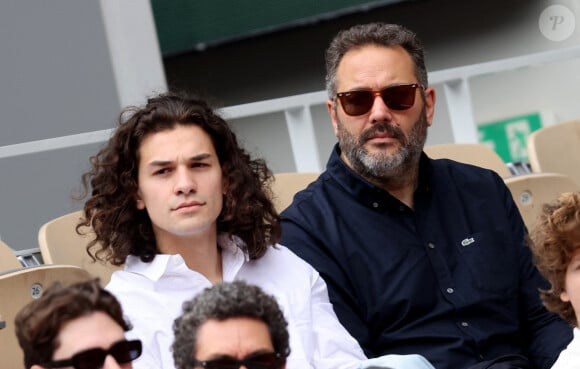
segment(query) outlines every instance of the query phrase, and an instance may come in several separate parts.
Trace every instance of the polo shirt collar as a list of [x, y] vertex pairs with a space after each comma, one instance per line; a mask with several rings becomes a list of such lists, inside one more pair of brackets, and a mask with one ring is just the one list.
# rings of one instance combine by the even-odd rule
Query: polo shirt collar
[[[370, 182], [352, 170], [341, 158], [341, 150], [338, 143], [336, 143], [327, 164], [327, 172], [340, 184], [343, 189], [368, 207], [380, 211], [388, 208], [395, 209], [400, 209], [402, 203], [382, 188]], [[419, 186], [415, 193], [422, 192], [430, 192], [433, 172], [431, 161], [424, 152], [421, 155], [419, 167]]]

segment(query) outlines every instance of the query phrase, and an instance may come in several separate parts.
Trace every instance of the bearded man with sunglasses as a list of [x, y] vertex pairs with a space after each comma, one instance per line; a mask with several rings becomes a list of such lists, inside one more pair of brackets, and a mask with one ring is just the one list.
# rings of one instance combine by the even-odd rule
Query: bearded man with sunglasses
[[131, 362], [139, 357], [142, 352], [141, 340], [126, 340], [125, 333], [131, 328], [124, 319], [121, 306], [112, 294], [100, 287], [98, 279], [66, 286], [57, 283], [47, 289], [41, 297], [25, 306], [15, 317], [15, 328], [17, 337], [24, 354], [25, 369], [65, 368], [84, 369], [132, 369]]
[[315, 267], [327, 283], [331, 301], [341, 322], [359, 342], [369, 357], [395, 353], [424, 355], [437, 369], [488, 368], [549, 368], [572, 337], [570, 328], [557, 316], [543, 308], [537, 289], [549, 287], [534, 266], [527, 243], [527, 231], [510, 193], [496, 172], [448, 160], [432, 160], [422, 152], [434, 115], [435, 91], [428, 83], [422, 45], [414, 33], [399, 25], [374, 23], [355, 26], [338, 34], [326, 52], [328, 102], [327, 106], [338, 142], [330, 156], [326, 171], [306, 189], [296, 195], [292, 204], [282, 214], [282, 243]]

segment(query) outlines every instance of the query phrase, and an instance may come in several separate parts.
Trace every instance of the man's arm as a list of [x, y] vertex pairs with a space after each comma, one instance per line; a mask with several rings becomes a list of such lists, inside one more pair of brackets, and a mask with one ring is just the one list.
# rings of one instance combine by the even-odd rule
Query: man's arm
[[343, 260], [319, 237], [325, 233], [321, 228], [315, 233], [316, 222], [300, 222], [295, 219], [294, 210], [291, 216], [286, 210], [282, 217], [283, 236], [280, 243], [287, 247], [315, 268], [320, 274], [326, 283], [333, 308], [341, 323], [359, 343], [367, 356], [374, 357], [371, 347], [372, 342], [369, 337], [367, 324], [363, 318], [363, 307], [354, 294], [353, 288], [348, 275], [342, 267], [341, 263], [348, 263], [347, 259]]

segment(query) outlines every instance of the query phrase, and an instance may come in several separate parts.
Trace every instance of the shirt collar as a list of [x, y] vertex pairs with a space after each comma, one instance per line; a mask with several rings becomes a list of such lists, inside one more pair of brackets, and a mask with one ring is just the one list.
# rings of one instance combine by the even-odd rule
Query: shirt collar
[[[180, 254], [157, 254], [150, 263], [142, 262], [138, 256], [130, 255], [126, 258], [125, 269], [135, 273], [143, 275], [153, 281], [158, 281], [165, 275], [176, 273], [180, 274], [193, 272], [187, 266], [184, 260]], [[245, 262], [249, 261], [249, 257], [246, 246], [242, 239], [234, 235], [230, 236], [226, 234], [219, 234], [217, 242], [222, 251], [222, 260], [223, 276], [224, 280], [232, 280]]]
[[249, 255], [247, 251], [247, 246], [242, 239], [234, 235], [229, 236], [226, 234], [220, 234], [218, 237], [218, 244], [222, 249], [222, 258], [223, 280], [226, 281], [232, 281], [235, 277], [244, 263], [248, 262], [250, 259]]
[[430, 192], [431, 190], [433, 178], [433, 167], [432, 160], [423, 151], [420, 158], [419, 167], [419, 184], [416, 192]]
[[[363, 204], [378, 211], [382, 211], [387, 208], [399, 209], [402, 203], [382, 188], [370, 182], [352, 170], [341, 158], [341, 150], [337, 142], [334, 147], [327, 165], [327, 171], [343, 188], [347, 192], [358, 199]], [[421, 155], [419, 167], [419, 186], [415, 193], [422, 192], [430, 192], [433, 172], [431, 158], [430, 160], [424, 152]]]

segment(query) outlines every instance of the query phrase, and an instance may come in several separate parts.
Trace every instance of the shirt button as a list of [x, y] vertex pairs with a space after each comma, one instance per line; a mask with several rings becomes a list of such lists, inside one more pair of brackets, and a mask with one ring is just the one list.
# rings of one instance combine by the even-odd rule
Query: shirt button
[[466, 327], [468, 327], [470, 325], [466, 322], [461, 322], [461, 326]]
[[446, 291], [449, 295], [450, 294], [454, 293], [454, 289], [452, 288], [447, 288]]
[[435, 245], [432, 243], [430, 242], [427, 244], [428, 248], [433, 249], [435, 248]]
[[373, 202], [372, 204], [373, 208], [378, 208], [379, 206], [380, 205], [376, 202]]
[[402, 205], [399, 206], [399, 211], [402, 212], [405, 210], [405, 207]]

